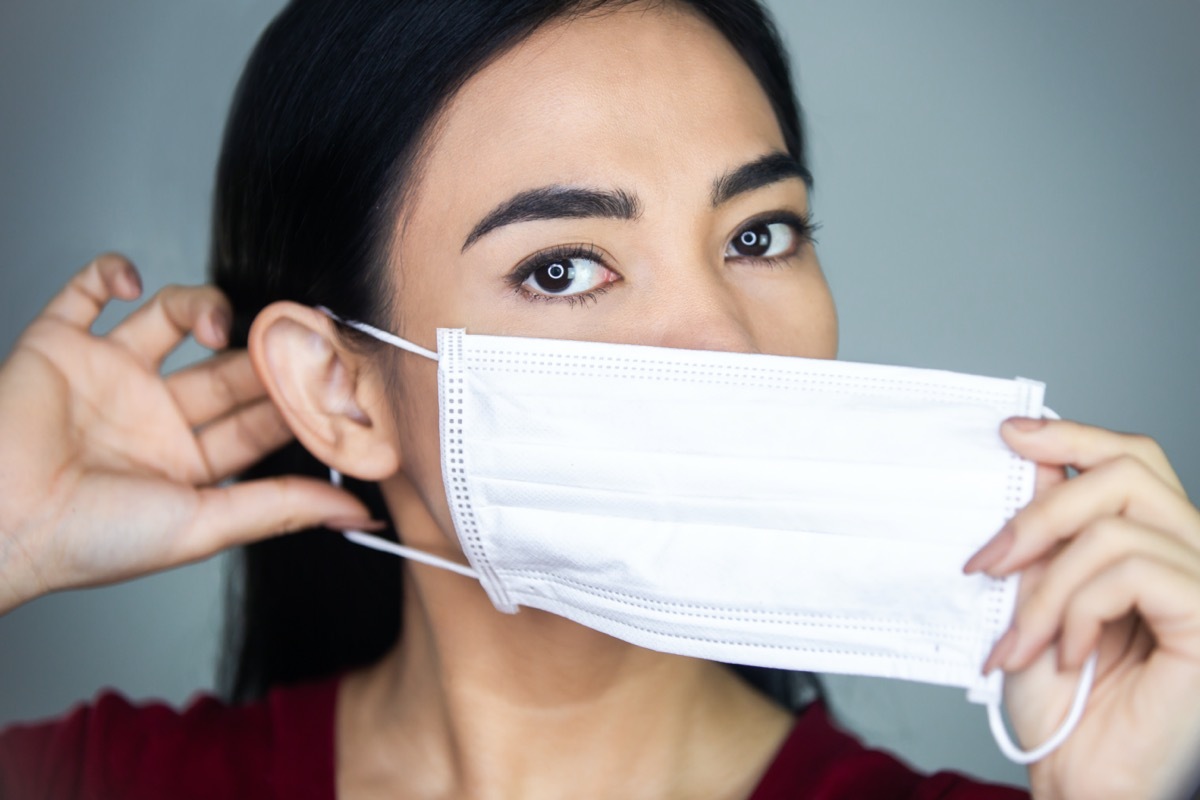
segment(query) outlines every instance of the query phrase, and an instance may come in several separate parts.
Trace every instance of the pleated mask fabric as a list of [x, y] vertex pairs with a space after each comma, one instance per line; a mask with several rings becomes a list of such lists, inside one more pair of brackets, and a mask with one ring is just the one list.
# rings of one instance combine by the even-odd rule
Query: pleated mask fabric
[[[476, 335], [457, 329], [438, 329], [436, 354], [360, 322], [342, 322], [437, 361], [443, 479], [456, 533], [470, 567], [455, 570], [478, 578], [497, 610], [538, 608], [649, 649], [735, 664], [906, 679], [963, 688], [999, 720], [1003, 673], [980, 674], [986, 655], [1012, 619], [1018, 579], [962, 574], [962, 564], [1033, 496], [1036, 465], [1015, 455], [998, 436], [1001, 422], [1012, 415], [1042, 417], [1044, 384], [925, 369], [779, 356], [550, 339]], [[996, 737], [1009, 757], [1024, 762], [1044, 755], [1069, 734], [1070, 719], [1042, 749], [1020, 752], [1000, 726]], [[1090, 684], [1087, 674], [1076, 701], [1080, 712]], [[412, 557], [409, 547], [385, 548]]]

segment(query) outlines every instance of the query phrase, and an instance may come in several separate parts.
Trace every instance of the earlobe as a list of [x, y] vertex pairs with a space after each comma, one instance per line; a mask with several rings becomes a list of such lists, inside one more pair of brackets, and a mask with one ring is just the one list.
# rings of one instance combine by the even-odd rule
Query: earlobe
[[381, 386], [382, 377], [367, 359], [343, 346], [332, 321], [315, 309], [292, 302], [281, 301], [268, 306], [256, 317], [249, 334], [248, 349], [256, 371], [271, 398], [302, 445], [323, 462], [345, 474], [364, 480], [381, 480], [394, 474], [401, 465], [399, 446]]

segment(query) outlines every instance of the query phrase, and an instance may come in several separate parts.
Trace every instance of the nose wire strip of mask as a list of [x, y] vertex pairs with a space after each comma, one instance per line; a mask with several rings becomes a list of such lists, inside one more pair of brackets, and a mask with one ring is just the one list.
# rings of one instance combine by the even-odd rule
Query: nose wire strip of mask
[[1082, 670], [1077, 689], [1070, 708], [1065, 718], [1057, 730], [1041, 745], [1030, 750], [1022, 750], [1013, 742], [1008, 733], [1000, 709], [1001, 697], [995, 697], [987, 702], [988, 721], [993, 737], [1002, 753], [1011, 761], [1018, 764], [1028, 765], [1044, 758], [1063, 744], [1077, 726], [1081, 718], [1093, 684], [1099, 653], [1094, 651], [1089, 657]]
[[325, 306], [316, 306], [317, 309], [338, 323], [354, 329], [387, 343], [409, 352], [436, 361], [440, 360], [437, 352], [429, 350], [388, 332], [374, 327], [368, 324], [343, 318]]
[[[413, 548], [388, 541], [361, 531], [352, 530], [343, 532], [345, 538], [356, 544], [380, 551], [389, 553], [434, 567], [445, 569], [466, 577], [479, 579], [478, 573], [469, 567], [447, 559]], [[330, 473], [331, 484], [340, 487], [343, 483], [341, 473], [331, 468]]]

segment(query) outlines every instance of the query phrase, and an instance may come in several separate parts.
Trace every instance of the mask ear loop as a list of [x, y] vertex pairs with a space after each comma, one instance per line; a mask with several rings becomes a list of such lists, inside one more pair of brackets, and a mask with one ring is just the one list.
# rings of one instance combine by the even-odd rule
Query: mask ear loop
[[[343, 531], [343, 536], [353, 543], [431, 566], [447, 570], [463, 576], [478, 579], [478, 573], [470, 567], [420, 550], [395, 543], [357, 530]], [[400, 337], [365, 323], [342, 318], [326, 306], [316, 306], [317, 309], [338, 323], [367, 334], [377, 339], [409, 352], [437, 361], [439, 357], [438, 353], [419, 346]], [[330, 480], [333, 485], [339, 487], [344, 484], [340, 471], [330, 468]]]
[[1039, 747], [1029, 750], [1022, 750], [1013, 741], [1009, 735], [1002, 717], [1000, 707], [1002, 692], [987, 702], [988, 721], [993, 736], [1001, 752], [1011, 761], [1018, 764], [1026, 765], [1039, 761], [1061, 746], [1077, 726], [1081, 719], [1093, 684], [1097, 665], [1098, 652], [1093, 652], [1084, 664], [1077, 689], [1069, 711], [1058, 729]]
[[367, 334], [377, 339], [407, 351], [435, 361], [439, 360], [438, 353], [415, 344], [393, 334], [362, 322], [342, 318], [326, 306], [315, 306], [316, 310], [320, 311], [338, 323]]
[[[1059, 728], [1039, 747], [1029, 750], [1023, 750], [1013, 742], [1007, 731], [1000, 709], [1003, 692], [999, 692], [986, 703], [989, 724], [993, 737], [1002, 753], [1011, 761], [1018, 764], [1027, 765], [1043, 759], [1063, 744], [1081, 720], [1094, 680], [1099, 652], [1093, 652], [1084, 665], [1072, 704]], [[1043, 406], [1042, 413], [1043, 418], [1058, 420], [1061, 416], [1048, 407]]]
[[[376, 550], [389, 553], [431, 566], [443, 569], [471, 578], [479, 579], [479, 574], [471, 568], [453, 561], [417, 549], [402, 545], [356, 530], [343, 531], [343, 536], [353, 543]], [[340, 471], [330, 468], [330, 480], [333, 485], [339, 487], [344, 484]]]

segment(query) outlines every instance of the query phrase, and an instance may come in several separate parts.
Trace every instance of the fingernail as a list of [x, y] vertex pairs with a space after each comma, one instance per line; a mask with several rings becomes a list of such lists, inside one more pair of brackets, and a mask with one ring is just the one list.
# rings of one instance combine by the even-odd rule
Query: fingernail
[[972, 574], [984, 571], [998, 564], [1010, 552], [1015, 540], [1015, 535], [1010, 524], [1006, 524], [1000, 531], [969, 559], [963, 567], [964, 574]]
[[139, 274], [135, 268], [127, 268], [124, 273], [124, 279], [131, 291], [136, 295], [140, 295], [143, 290], [143, 285]]
[[1015, 627], [1010, 627], [994, 645], [981, 671], [985, 676], [1004, 664], [1015, 649], [1017, 642], [1017, 633]]
[[1041, 418], [1019, 417], [1013, 417], [1006, 420], [1005, 424], [1018, 431], [1027, 433], [1036, 431], [1042, 429], [1046, 424], [1048, 420]]
[[367, 531], [378, 532], [387, 529], [387, 522], [366, 518], [339, 517], [328, 519], [322, 523], [324, 527], [341, 532], [354, 531]]
[[228, 341], [231, 324], [231, 318], [227, 311], [221, 310], [215, 310], [211, 316], [211, 324], [214, 337], [218, 342], [223, 343]]

